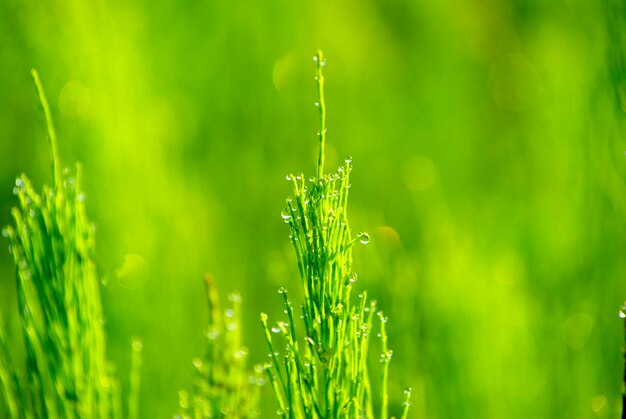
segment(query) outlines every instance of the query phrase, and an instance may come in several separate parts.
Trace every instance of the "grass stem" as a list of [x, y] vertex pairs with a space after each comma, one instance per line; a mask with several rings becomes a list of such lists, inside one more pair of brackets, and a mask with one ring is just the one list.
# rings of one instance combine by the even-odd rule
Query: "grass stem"
[[50, 151], [51, 153], [51, 162], [54, 185], [60, 184], [61, 180], [61, 171], [57, 137], [49, 105], [37, 69], [31, 69], [31, 74], [33, 78], [44, 113], [47, 127]]
[[326, 135], [326, 107], [324, 93], [324, 79], [323, 68], [327, 64], [322, 51], [318, 50], [317, 54], [313, 57], [316, 64], [316, 75], [318, 99], [316, 106], [318, 107], [319, 123], [319, 129], [318, 133], [319, 143], [319, 149], [317, 167], [317, 177], [322, 179], [324, 168], [325, 147]]

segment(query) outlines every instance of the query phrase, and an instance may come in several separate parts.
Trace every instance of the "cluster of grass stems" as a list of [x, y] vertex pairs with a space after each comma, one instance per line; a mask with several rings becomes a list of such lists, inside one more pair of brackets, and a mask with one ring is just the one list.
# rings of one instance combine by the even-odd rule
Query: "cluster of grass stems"
[[[285, 288], [280, 289], [287, 319], [269, 326], [267, 314], [262, 313], [261, 319], [270, 353], [270, 361], [251, 370], [246, 365], [248, 351], [241, 339], [241, 297], [235, 293], [229, 296], [230, 306], [222, 312], [217, 292], [210, 275], [205, 278], [209, 314], [204, 357], [193, 359], [195, 373], [192, 391], [180, 391], [177, 418], [253, 418], [259, 415], [259, 397], [265, 371], [277, 399], [279, 416], [291, 418], [389, 418], [388, 370], [393, 351], [387, 347], [386, 318], [364, 291], [354, 297], [353, 290], [357, 277], [352, 270], [352, 248], [356, 243], [369, 243], [367, 232], [353, 236], [348, 223], [347, 209], [350, 184], [351, 158], [333, 174], [324, 174], [324, 149], [326, 134], [323, 67], [325, 60], [321, 51], [315, 55], [319, 118], [317, 174], [306, 182], [303, 175], [288, 175], [294, 192], [281, 216], [289, 226], [303, 287], [304, 301], [297, 316]], [[47, 123], [52, 165], [53, 185], [38, 193], [25, 175], [18, 177], [14, 191], [20, 205], [12, 210], [14, 224], [2, 230], [16, 265], [17, 301], [25, 351], [25, 374], [20, 374], [11, 356], [5, 332], [0, 322], [0, 384], [11, 418], [137, 418], [142, 343], [133, 340], [130, 379], [130, 391], [127, 412], [123, 409], [120, 384], [106, 355], [98, 275], [94, 262], [94, 229], [85, 212], [81, 165], [77, 164], [74, 172], [61, 170], [55, 133], [47, 101], [37, 73], [32, 71]], [[370, 337], [377, 319], [381, 346], [378, 395], [373, 394], [369, 362]], [[406, 389], [401, 416], [407, 418], [410, 404], [410, 389]], [[284, 343], [285, 351], [281, 359], [276, 347]]]
[[252, 372], [248, 370], [246, 364], [249, 351], [242, 343], [241, 320], [241, 296], [237, 293], [231, 293], [228, 298], [231, 307], [221, 311], [219, 296], [212, 277], [207, 275], [205, 281], [209, 313], [204, 357], [196, 358], [192, 361], [195, 372], [193, 389], [191, 393], [183, 390], [179, 394], [180, 411], [175, 417], [179, 419], [204, 418], [224, 418], [243, 419], [259, 417], [259, 407], [260, 389], [264, 382], [262, 366], [255, 366]]
[[54, 127], [46, 98], [37, 73], [34, 69], [32, 73], [46, 118], [51, 155], [53, 183], [38, 193], [24, 174], [17, 178], [14, 190], [20, 205], [12, 210], [13, 225], [3, 229], [3, 235], [9, 240], [9, 250], [15, 262], [17, 285], [17, 303], [25, 353], [25, 374], [21, 374], [15, 360], [11, 356], [6, 334], [0, 324], [0, 384], [11, 418], [129, 418], [138, 418], [138, 399], [142, 344], [137, 340], [133, 340], [130, 379], [130, 392], [126, 412], [123, 406], [119, 381], [115, 376], [114, 367], [106, 358], [103, 318], [99, 288], [100, 282], [94, 262], [94, 229], [86, 215], [81, 185], [82, 175], [81, 166], [77, 164], [74, 172], [61, 170]]
[[[280, 289], [287, 319], [270, 326], [266, 313], [260, 315], [270, 353], [265, 368], [278, 402], [278, 415], [287, 418], [376, 418], [385, 419], [389, 417], [388, 394], [388, 370], [393, 351], [387, 347], [386, 318], [377, 308], [375, 300], [368, 300], [365, 290], [353, 297], [353, 289], [357, 276], [352, 270], [352, 249], [355, 244], [370, 242], [367, 232], [353, 235], [349, 227], [347, 209], [350, 186], [351, 157], [333, 174], [324, 174], [324, 148], [326, 137], [324, 82], [323, 68], [326, 62], [320, 50], [315, 57], [318, 99], [316, 103], [319, 113], [319, 150], [316, 175], [307, 181], [303, 175], [290, 175], [286, 177], [293, 187], [293, 197], [287, 198], [287, 206], [282, 213], [283, 220], [289, 225], [291, 242], [295, 251], [304, 295], [300, 313], [296, 314], [285, 288]], [[378, 335], [381, 345], [379, 382], [380, 394], [373, 395], [368, 359], [373, 323], [377, 318], [380, 326]], [[406, 389], [401, 418], [407, 418], [410, 404], [410, 389]], [[279, 356], [278, 345], [285, 345], [284, 355]], [[304, 331], [299, 331], [298, 323], [304, 326]]]

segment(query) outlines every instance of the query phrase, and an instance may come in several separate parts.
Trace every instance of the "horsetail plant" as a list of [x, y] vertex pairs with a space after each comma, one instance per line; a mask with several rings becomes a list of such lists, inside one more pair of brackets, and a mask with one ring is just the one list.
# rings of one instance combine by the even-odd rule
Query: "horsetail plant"
[[32, 74], [46, 119], [51, 157], [53, 183], [51, 187], [45, 185], [40, 195], [25, 175], [18, 177], [13, 191], [20, 203], [12, 210], [13, 226], [5, 227], [2, 232], [9, 242], [9, 250], [16, 264], [17, 302], [25, 352], [25, 378], [20, 375], [9, 355], [8, 343], [3, 328], [0, 323], [0, 385], [11, 418], [123, 418], [137, 419], [138, 415], [139, 370], [141, 363], [142, 343], [135, 339], [132, 343], [130, 390], [127, 415], [123, 413], [119, 380], [115, 378], [114, 367], [106, 358], [103, 318], [99, 288], [99, 278], [93, 261], [94, 249], [94, 228], [87, 218], [84, 203], [81, 165], [77, 164], [74, 173], [61, 170], [56, 136], [48, 103], [37, 72], [33, 69]]
[[[352, 234], [347, 218], [347, 203], [350, 186], [351, 158], [346, 158], [345, 163], [333, 174], [324, 174], [324, 147], [326, 138], [324, 84], [323, 68], [327, 62], [319, 50], [315, 56], [319, 119], [317, 173], [307, 183], [303, 175], [290, 175], [286, 177], [293, 187], [293, 197], [287, 198], [287, 206], [282, 212], [282, 219], [289, 225], [291, 242], [295, 251], [304, 293], [301, 315], [304, 331], [298, 330], [293, 305], [285, 289], [280, 289], [288, 321], [280, 321], [272, 326], [268, 325], [268, 316], [262, 312], [261, 319], [270, 353], [265, 368], [278, 402], [278, 415], [287, 418], [380, 418], [385, 419], [389, 417], [387, 386], [388, 366], [393, 352], [387, 347], [386, 320], [382, 312], [377, 312], [375, 300], [368, 301], [365, 290], [353, 299], [353, 289], [357, 276], [352, 270], [352, 247], [358, 243], [367, 244], [370, 239], [367, 233]], [[381, 354], [380, 395], [373, 394], [368, 363], [368, 354], [373, 320], [377, 317], [380, 323]], [[410, 402], [410, 388], [405, 393], [402, 418], [407, 418]], [[282, 360], [277, 350], [279, 342], [287, 344]]]
[[246, 368], [248, 349], [242, 344], [241, 323], [241, 296], [237, 293], [231, 293], [228, 299], [232, 306], [221, 312], [218, 293], [211, 275], [205, 275], [205, 283], [209, 310], [208, 327], [206, 333], [206, 343], [204, 358], [195, 358], [192, 362], [195, 372], [194, 385], [192, 393], [185, 391], [179, 393], [180, 412], [174, 417], [178, 419], [222, 418], [245, 419], [258, 417], [259, 412], [258, 406], [261, 387], [264, 383], [262, 366], [256, 366], [251, 372]]

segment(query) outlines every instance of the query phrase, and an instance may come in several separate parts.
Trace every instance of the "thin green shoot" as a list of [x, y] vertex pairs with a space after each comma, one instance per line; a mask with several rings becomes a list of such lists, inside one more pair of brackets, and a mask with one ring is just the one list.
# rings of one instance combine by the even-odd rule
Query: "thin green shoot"
[[[370, 239], [367, 233], [353, 234], [348, 222], [347, 210], [352, 160], [349, 156], [335, 174], [324, 174], [324, 150], [326, 138], [326, 111], [323, 68], [327, 64], [321, 51], [315, 55], [319, 121], [319, 148], [316, 175], [307, 181], [302, 174], [286, 176], [293, 188], [293, 196], [287, 199], [287, 207], [280, 213], [284, 221], [289, 225], [291, 242], [295, 251], [304, 298], [299, 315], [295, 313], [286, 289], [281, 287], [279, 293], [282, 297], [287, 319], [269, 325], [266, 313], [261, 313], [261, 321], [270, 352], [265, 368], [278, 403], [278, 415], [285, 418], [389, 418], [388, 367], [393, 352], [387, 347], [386, 319], [381, 312], [377, 316], [381, 325], [382, 366], [379, 398], [372, 394], [368, 360], [373, 318], [377, 306], [375, 301], [368, 301], [365, 290], [354, 299], [353, 288], [358, 276], [352, 271], [352, 249], [357, 244], [368, 244]], [[410, 391], [406, 391], [403, 416], [407, 416], [410, 403]], [[284, 356], [279, 356], [279, 345], [285, 345]], [[379, 405], [379, 414], [375, 415], [375, 404]]]
[[61, 180], [61, 171], [57, 137], [52, 117], [47, 99], [38, 73], [36, 69], [32, 69], [31, 73], [38, 92], [40, 102], [44, 112], [48, 135], [51, 158], [51, 164], [53, 180], [55, 186], [60, 184]]
[[224, 418], [243, 419], [254, 418], [259, 415], [259, 405], [260, 389], [264, 382], [262, 366], [255, 366], [252, 370], [248, 370], [246, 363], [249, 350], [242, 343], [241, 310], [241, 296], [237, 293], [231, 293], [229, 297], [230, 307], [221, 312], [218, 293], [212, 277], [208, 275], [204, 277], [209, 310], [208, 327], [206, 333], [206, 343], [204, 358], [195, 358], [192, 362], [195, 374], [193, 392], [183, 391], [179, 392], [179, 413], [175, 416], [182, 419], [199, 418]]

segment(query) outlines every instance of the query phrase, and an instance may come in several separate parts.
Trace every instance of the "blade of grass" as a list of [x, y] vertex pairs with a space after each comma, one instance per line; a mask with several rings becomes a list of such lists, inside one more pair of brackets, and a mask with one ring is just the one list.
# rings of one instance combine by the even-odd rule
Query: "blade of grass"
[[51, 155], [51, 159], [52, 173], [55, 187], [61, 183], [61, 172], [57, 138], [52, 117], [46, 96], [37, 70], [33, 68], [31, 72], [39, 97], [44, 113], [48, 132], [49, 144]]

